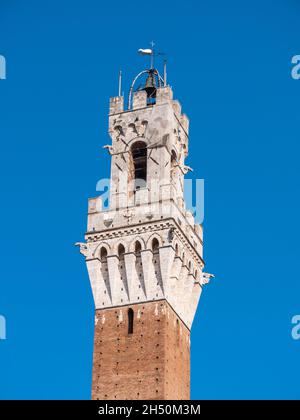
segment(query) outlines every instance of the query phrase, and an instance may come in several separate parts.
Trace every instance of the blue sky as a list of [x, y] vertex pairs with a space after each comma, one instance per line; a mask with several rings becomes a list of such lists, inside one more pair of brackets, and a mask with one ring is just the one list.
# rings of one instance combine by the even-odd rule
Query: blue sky
[[7, 340], [0, 342], [0, 398], [89, 399], [90, 392], [93, 339], [93, 300], [83, 259], [73, 244], [83, 238], [86, 226], [87, 198], [95, 195], [96, 181], [109, 175], [109, 161], [100, 146], [108, 143], [107, 120], [109, 97], [117, 95], [117, 72], [122, 67], [126, 95], [131, 80], [145, 65], [145, 60], [136, 54], [137, 48], [145, 48], [153, 38], [158, 49], [168, 54], [168, 79], [190, 120], [190, 154], [186, 163], [195, 169], [192, 176], [205, 179], [205, 258], [207, 271], [215, 273], [216, 277], [203, 293], [192, 331], [192, 398], [299, 398], [300, 342], [291, 338], [291, 317], [300, 313], [299, 256], [300, 171], [299, 116], [300, 80], [291, 79], [291, 57], [300, 53], [299, 3], [295, 0], [209, 1], [165, 1], [161, 3], [83, 0], [21, 1], [0, 0], [0, 53], [7, 59], [7, 81], [0, 80], [0, 141], [1, 223], [0, 312], [7, 320]]

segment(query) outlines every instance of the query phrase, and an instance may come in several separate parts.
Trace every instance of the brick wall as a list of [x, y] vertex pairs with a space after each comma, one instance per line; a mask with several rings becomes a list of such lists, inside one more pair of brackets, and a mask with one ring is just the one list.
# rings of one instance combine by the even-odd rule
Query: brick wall
[[[189, 346], [190, 332], [166, 301], [149, 302], [109, 309], [96, 310], [96, 319], [94, 345], [92, 399], [115, 399], [119, 400], [130, 399], [189, 399], [190, 379], [190, 350]], [[134, 309], [133, 334], [128, 334], [128, 308]]]

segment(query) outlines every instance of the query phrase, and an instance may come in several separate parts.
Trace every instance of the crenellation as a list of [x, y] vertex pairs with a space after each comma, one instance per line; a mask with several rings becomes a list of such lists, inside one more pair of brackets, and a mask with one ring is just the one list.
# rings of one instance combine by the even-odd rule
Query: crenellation
[[109, 114], [116, 114], [124, 111], [124, 98], [123, 96], [119, 96], [117, 97], [111, 97], [110, 99], [109, 110]]
[[102, 210], [102, 198], [100, 197], [97, 197], [93, 198], [89, 198], [88, 201], [88, 214], [100, 213]]
[[176, 115], [180, 120], [181, 116], [181, 105], [179, 101], [177, 100], [173, 100], [172, 104], [174, 112], [175, 112]]
[[156, 105], [159, 105], [167, 103], [171, 103], [171, 102], [173, 98], [173, 92], [170, 86], [166, 86], [164, 87], [158, 88], [156, 94]]
[[147, 106], [147, 96], [146, 91], [140, 90], [142, 91], [138, 91], [133, 94], [133, 110], [144, 108]]
[[189, 119], [186, 114], [181, 114], [180, 118], [180, 122], [181, 126], [184, 131], [184, 132], [187, 136], [189, 132]]

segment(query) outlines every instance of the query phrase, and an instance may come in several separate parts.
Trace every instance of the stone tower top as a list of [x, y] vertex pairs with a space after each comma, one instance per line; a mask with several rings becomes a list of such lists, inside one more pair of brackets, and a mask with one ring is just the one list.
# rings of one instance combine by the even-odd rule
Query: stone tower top
[[[182, 113], [180, 103], [174, 99], [172, 90], [161, 77], [156, 69], [152, 68], [139, 73], [130, 87], [128, 110], [124, 106], [124, 96], [110, 97], [109, 114], [109, 133], [112, 143], [107, 148], [111, 157], [110, 198], [109, 209], [102, 209], [101, 197], [89, 198], [88, 215], [88, 224], [85, 243], [79, 243], [81, 252], [85, 255], [94, 297], [96, 309], [101, 309], [151, 301], [166, 300], [189, 329], [192, 323], [204, 282], [202, 275], [204, 264], [202, 257], [203, 249], [202, 226], [195, 223], [192, 213], [186, 209], [184, 198], [184, 177], [190, 168], [184, 164], [188, 153], [189, 121], [186, 115]], [[146, 82], [140, 90], [134, 90], [136, 79], [142, 76], [147, 76]]]

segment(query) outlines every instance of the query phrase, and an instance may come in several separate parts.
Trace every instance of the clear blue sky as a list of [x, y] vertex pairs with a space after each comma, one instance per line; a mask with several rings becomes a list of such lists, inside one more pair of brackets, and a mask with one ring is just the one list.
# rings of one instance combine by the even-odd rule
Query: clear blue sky
[[205, 267], [217, 277], [203, 292], [192, 332], [192, 398], [300, 398], [300, 342], [291, 339], [291, 316], [300, 313], [299, 257], [300, 171], [299, 166], [300, 82], [291, 78], [291, 56], [300, 53], [300, 6], [297, 0], [205, 1], [123, 2], [79, 1], [0, 0], [0, 53], [7, 58], [7, 81], [0, 80], [0, 137], [1, 223], [0, 312], [7, 320], [7, 341], [0, 341], [0, 398], [57, 398], [86, 399], [90, 397], [91, 369], [93, 342], [93, 302], [83, 258], [72, 244], [83, 239], [86, 226], [87, 198], [95, 195], [96, 181], [109, 175], [109, 160], [100, 147], [108, 142], [107, 127], [108, 99], [117, 94], [117, 75], [119, 68], [123, 68], [125, 93], [135, 73], [144, 68], [145, 60], [136, 54], [137, 48], [147, 48], [153, 38], [160, 50], [168, 53], [168, 77], [176, 96], [191, 120], [189, 165], [194, 168], [193, 176], [205, 179]]

